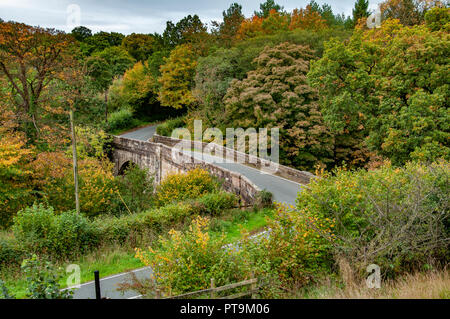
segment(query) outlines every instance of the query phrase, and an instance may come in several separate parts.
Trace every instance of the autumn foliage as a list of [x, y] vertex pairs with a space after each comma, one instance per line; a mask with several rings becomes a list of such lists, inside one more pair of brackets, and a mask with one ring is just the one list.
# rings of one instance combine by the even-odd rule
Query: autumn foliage
[[306, 77], [309, 70], [309, 61], [313, 56], [311, 51], [306, 47], [287, 43], [283, 43], [273, 48], [268, 47], [253, 61], [257, 66], [255, 70], [248, 73], [246, 78], [241, 81], [234, 80], [231, 84], [224, 99], [227, 117], [233, 127], [253, 128], [264, 127], [270, 128], [275, 127], [280, 128], [280, 146], [283, 160], [288, 164], [305, 169], [312, 169], [318, 162], [326, 165], [332, 162], [333, 139], [323, 121], [319, 108], [317, 92], [308, 85]]

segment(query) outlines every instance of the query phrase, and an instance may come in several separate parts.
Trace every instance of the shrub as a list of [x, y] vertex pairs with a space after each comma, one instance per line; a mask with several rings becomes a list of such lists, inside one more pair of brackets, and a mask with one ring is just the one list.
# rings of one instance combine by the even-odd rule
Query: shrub
[[133, 111], [129, 108], [123, 108], [113, 113], [111, 113], [108, 117], [108, 122], [106, 126], [109, 132], [117, 130], [125, 129], [133, 126]]
[[[248, 238], [244, 239], [243, 244], [244, 249], [249, 252], [250, 257], [257, 266], [261, 260], [265, 260], [266, 264], [264, 269], [260, 270], [264, 276], [277, 277], [278, 284], [289, 288], [293, 286], [301, 286], [309, 284], [328, 273], [332, 266], [332, 259], [329, 253], [328, 244], [317, 237], [317, 232], [309, 227], [304, 215], [298, 213], [298, 211], [292, 206], [277, 204], [274, 218], [270, 219], [267, 226], [270, 230], [267, 235], [255, 240]], [[323, 226], [323, 230], [329, 232], [331, 228]]]
[[[103, 159], [104, 155], [109, 153], [111, 147], [112, 137], [100, 129], [87, 126], [76, 126], [77, 147], [77, 151], [78, 159], [81, 160], [91, 157], [94, 158]], [[69, 147], [66, 153], [70, 158], [72, 155], [72, 147]]]
[[34, 254], [32, 258], [24, 260], [22, 264], [22, 269], [27, 277], [26, 279], [28, 284], [27, 289], [27, 297], [31, 299], [73, 299], [73, 292], [70, 290], [61, 291], [59, 283], [60, 276], [57, 269], [48, 261], [41, 260]]
[[13, 230], [14, 235], [18, 242], [20, 242], [24, 250], [28, 252], [34, 252], [40, 254], [47, 254], [56, 258], [62, 258], [75, 255], [84, 252], [91, 246], [95, 246], [97, 241], [95, 233], [88, 220], [74, 212], [66, 212], [56, 216], [52, 207], [46, 208], [43, 204], [35, 205], [20, 211], [14, 219]]
[[270, 192], [266, 190], [261, 190], [257, 195], [256, 206], [260, 208], [264, 208], [271, 207], [273, 204], [273, 194]]
[[[74, 208], [74, 186], [73, 171], [71, 159], [61, 152], [46, 152], [38, 155], [37, 159], [31, 164], [34, 172], [34, 186], [41, 191], [46, 201], [58, 212], [66, 211]], [[79, 178], [80, 200], [80, 208], [81, 212], [90, 217], [109, 212], [112, 203], [117, 197], [117, 188], [112, 171], [113, 164], [106, 159], [100, 160], [93, 158], [87, 158], [79, 162]]]
[[[327, 174], [311, 183], [308, 190], [300, 193], [297, 202], [297, 210], [300, 216], [305, 216], [309, 227], [322, 239], [317, 243], [323, 246], [334, 256], [352, 267], [355, 277], [365, 274], [366, 267], [371, 264], [376, 264], [381, 267], [383, 275], [391, 277], [404, 273], [425, 268], [431, 263], [449, 263], [448, 244], [450, 240], [449, 180], [450, 168], [448, 162], [443, 161], [438, 163], [428, 165], [409, 163], [403, 168], [395, 168], [388, 164], [377, 170], [371, 171], [360, 170], [356, 171], [336, 170], [333, 175]], [[329, 228], [334, 229], [330, 234]]]
[[18, 265], [23, 259], [25, 253], [21, 247], [17, 240], [13, 239], [0, 238], [0, 267], [9, 265], [14, 264]]
[[239, 252], [223, 249], [224, 237], [216, 239], [211, 238], [207, 231], [209, 221], [201, 216], [193, 221], [188, 231], [182, 232], [171, 230], [168, 238], [160, 237], [157, 249], [151, 248], [147, 251], [136, 249], [136, 255], [144, 264], [152, 267], [153, 271], [152, 278], [165, 295], [173, 295], [210, 288], [211, 279], [214, 278], [217, 286], [238, 282], [250, 277], [250, 273], [245, 267], [246, 263]]
[[223, 192], [216, 192], [214, 193], [206, 194], [196, 200], [192, 201], [192, 205], [193, 209], [197, 211], [198, 214], [202, 214], [214, 216], [220, 215], [224, 210], [235, 208], [238, 203], [238, 198], [235, 194]]
[[167, 120], [163, 123], [159, 125], [158, 124], [156, 131], [158, 135], [170, 137], [175, 129], [185, 127], [185, 118], [183, 117], [180, 117], [168, 120]]
[[[120, 215], [124, 211], [128, 212], [127, 208], [134, 213], [142, 211], [150, 208], [154, 205], [153, 188], [153, 177], [150, 177], [148, 170], [139, 168], [137, 165], [132, 165], [126, 169], [123, 176], [119, 176], [115, 179], [120, 197], [116, 198], [115, 201], [116, 209], [111, 210]], [[127, 207], [124, 207], [123, 203], [124, 201]]]
[[177, 201], [200, 197], [202, 195], [216, 191], [219, 187], [217, 180], [212, 177], [206, 170], [197, 168], [185, 173], [177, 173], [167, 176], [161, 183], [158, 188], [157, 197], [157, 202], [159, 206], [162, 206]]
[[201, 214], [210, 215], [219, 215], [225, 210], [233, 208], [237, 201], [236, 195], [223, 192], [219, 193], [207, 194], [195, 200], [191, 200], [170, 204], [149, 210], [136, 214], [119, 217], [105, 217], [96, 219], [93, 223], [93, 228], [97, 230], [97, 235], [103, 242], [116, 242], [121, 243], [131, 240], [136, 236], [143, 235], [150, 232], [155, 234], [171, 228], [180, 226], [188, 222], [191, 217]]

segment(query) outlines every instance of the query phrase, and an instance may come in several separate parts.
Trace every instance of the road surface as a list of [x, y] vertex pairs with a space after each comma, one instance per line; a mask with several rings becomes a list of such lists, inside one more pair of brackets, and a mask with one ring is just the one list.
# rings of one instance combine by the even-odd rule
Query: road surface
[[187, 154], [192, 155], [196, 158], [223, 168], [239, 173], [247, 178], [262, 190], [267, 190], [273, 194], [273, 201], [290, 205], [294, 205], [298, 193], [301, 189], [302, 185], [292, 181], [273, 175], [261, 172], [261, 171], [239, 163], [228, 163], [221, 158], [209, 155], [202, 154], [198, 152], [183, 151]]
[[[258, 170], [239, 163], [229, 163], [223, 162], [220, 158], [195, 152], [185, 152], [191, 154], [197, 158], [235, 172], [237, 172], [245, 176], [262, 190], [266, 190], [272, 193], [274, 201], [291, 205], [294, 205], [298, 193], [301, 189], [302, 185], [277, 176], [262, 173]], [[102, 297], [114, 299], [134, 299], [140, 297], [139, 293], [134, 291], [128, 291], [123, 294], [117, 290], [119, 283], [130, 282], [130, 277], [129, 273], [124, 273], [103, 278], [100, 281]], [[146, 141], [150, 139], [156, 132], [156, 125], [152, 125], [121, 135], [121, 137]], [[95, 299], [95, 287], [93, 281], [81, 285], [79, 289], [74, 290], [74, 299]], [[148, 266], [144, 268], [133, 271], [138, 279], [149, 278], [151, 274], [151, 270]]]
[[151, 125], [126, 133], [121, 135], [121, 137], [139, 140], [146, 141], [147, 141], [156, 133], [156, 129], [157, 125]]

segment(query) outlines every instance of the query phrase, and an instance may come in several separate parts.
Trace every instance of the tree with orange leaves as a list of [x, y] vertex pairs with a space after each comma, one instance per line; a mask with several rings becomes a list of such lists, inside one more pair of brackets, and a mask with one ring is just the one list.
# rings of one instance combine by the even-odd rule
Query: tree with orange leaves
[[[4, 103], [0, 103], [0, 108], [0, 227], [8, 226], [14, 213], [25, 205], [30, 194], [31, 190], [28, 185], [27, 180], [30, 175], [30, 171], [23, 167], [31, 159], [32, 150], [26, 146], [26, 139], [23, 133], [16, 131], [16, 124], [14, 114], [6, 108]], [[0, 95], [3, 99], [2, 93]]]
[[437, 7], [445, 7], [442, 1], [436, 0], [386, 0], [380, 4], [380, 9], [382, 16], [384, 20], [389, 19], [398, 19], [403, 25], [410, 26], [424, 23], [426, 12], [431, 9]]
[[254, 15], [253, 17], [243, 20], [236, 35], [236, 39], [239, 40], [243, 40], [247, 38], [250, 38], [258, 36], [263, 34], [263, 30], [262, 26], [264, 19], [264, 18]]
[[54, 123], [47, 123], [42, 119], [49, 113], [64, 114], [64, 110], [59, 103], [55, 103], [55, 92], [51, 92], [52, 89], [58, 89], [60, 84], [65, 82], [73, 77], [77, 77], [79, 68], [75, 66], [74, 54], [70, 50], [74, 38], [57, 30], [29, 26], [25, 24], [13, 22], [0, 23], [0, 74], [6, 78], [9, 91], [10, 103], [18, 121], [23, 125], [20, 129], [26, 132], [31, 139], [41, 138], [41, 130], [55, 127]]
[[299, 29], [304, 29], [319, 30], [327, 28], [327, 23], [318, 12], [313, 10], [311, 5], [307, 5], [305, 9], [294, 9], [291, 15], [291, 19], [289, 27], [290, 30]]

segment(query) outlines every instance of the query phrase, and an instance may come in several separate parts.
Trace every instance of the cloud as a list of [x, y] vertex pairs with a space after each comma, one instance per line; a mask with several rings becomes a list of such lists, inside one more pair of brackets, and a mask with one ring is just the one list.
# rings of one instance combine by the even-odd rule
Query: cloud
[[[90, 28], [95, 32], [102, 31], [117, 31], [125, 34], [134, 33], [146, 33], [161, 32], [165, 29], [166, 21], [170, 20], [175, 22], [190, 14], [198, 14], [204, 23], [209, 23], [213, 20], [221, 20], [223, 11], [227, 9], [233, 2], [241, 2], [234, 0], [187, 0], [133, 0], [129, 1], [115, 0], [15, 0], [0, 0], [0, 17], [6, 20], [12, 20], [45, 27], [51, 27], [70, 32], [73, 26], [67, 24], [68, 13], [67, 8], [71, 3], [79, 6], [81, 10], [81, 24]], [[355, 0], [323, 1], [317, 0], [318, 4], [329, 3], [336, 13], [351, 14]], [[242, 0], [243, 11], [246, 16], [252, 15], [254, 11], [259, 9], [259, 4], [265, 0]], [[289, 11], [293, 9], [306, 6], [309, 0], [280, 0], [276, 2], [283, 6]], [[371, 1], [371, 6], [375, 7], [381, 0]]]

